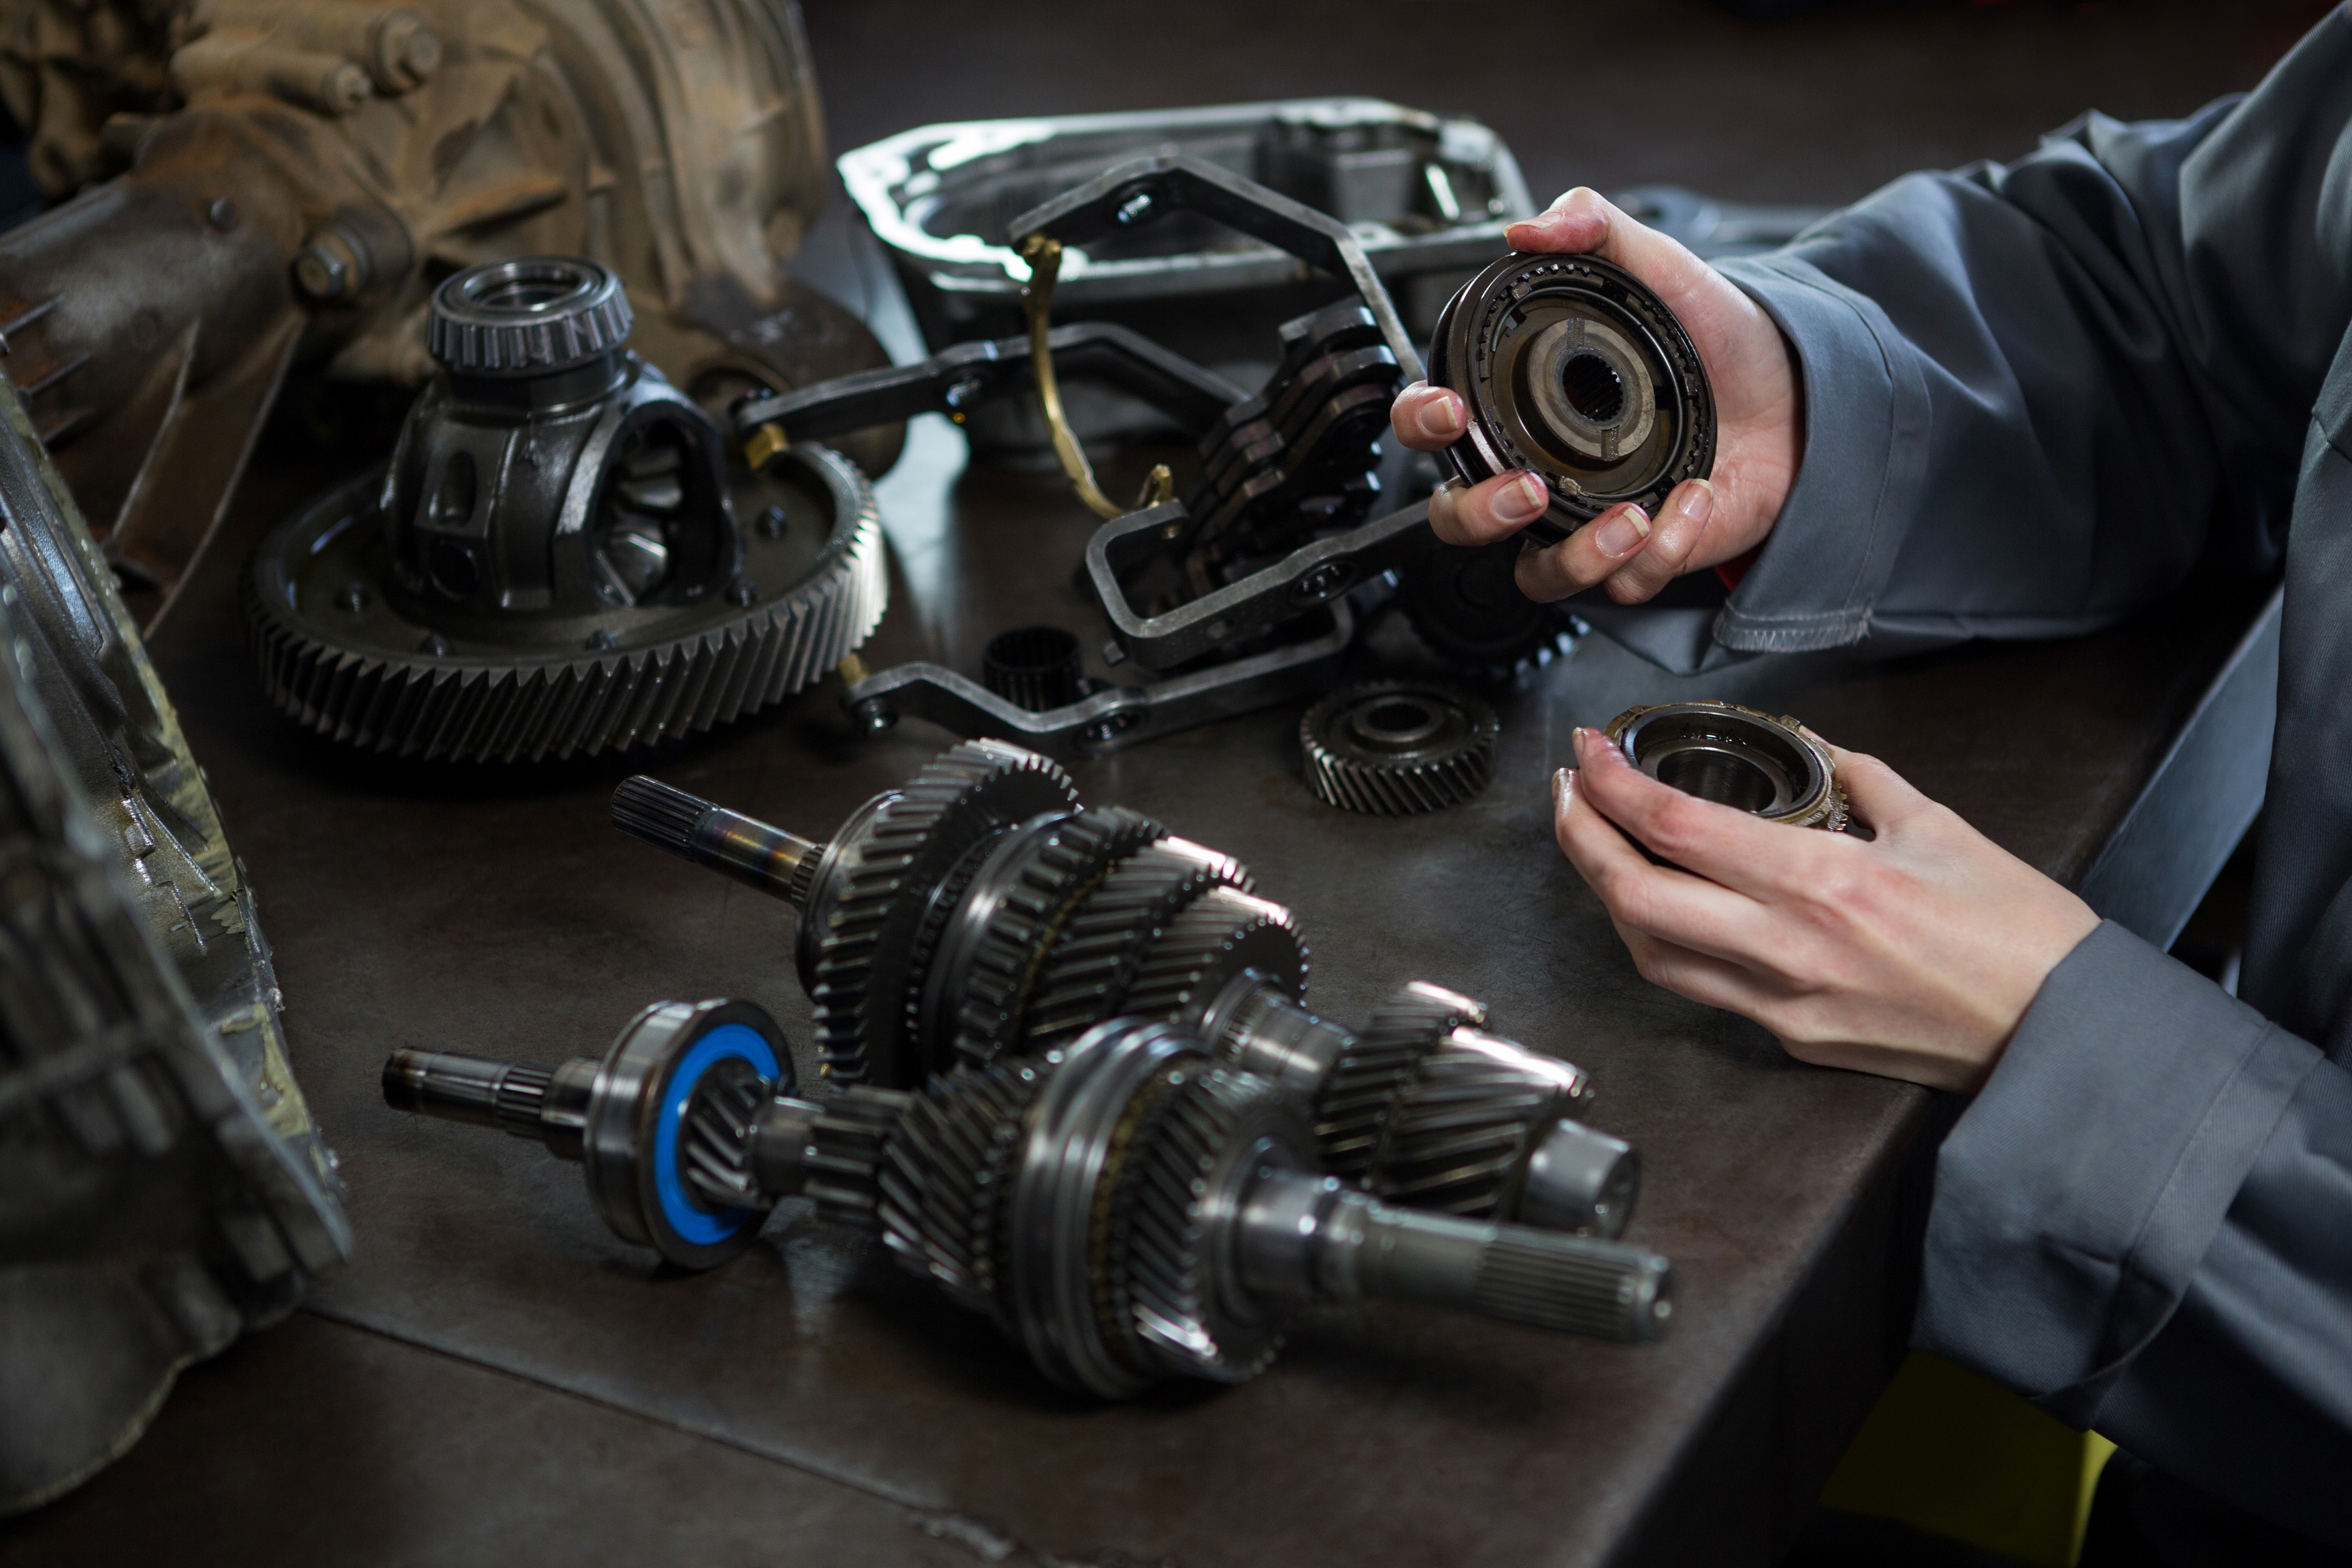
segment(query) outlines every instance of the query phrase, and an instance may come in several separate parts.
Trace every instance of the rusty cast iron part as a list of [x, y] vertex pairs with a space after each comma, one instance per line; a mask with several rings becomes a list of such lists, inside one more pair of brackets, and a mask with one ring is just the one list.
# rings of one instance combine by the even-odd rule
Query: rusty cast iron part
[[688, 1268], [710, 1268], [740, 1250], [778, 1199], [806, 1194], [827, 1217], [876, 1226], [899, 1265], [996, 1323], [1053, 1382], [1104, 1398], [1127, 1398], [1171, 1377], [1240, 1383], [1268, 1366], [1300, 1306], [1366, 1299], [1404, 1300], [1613, 1341], [1654, 1342], [1672, 1322], [1674, 1276], [1666, 1259], [1622, 1243], [1391, 1207], [1320, 1171], [1312, 1130], [1277, 1084], [1219, 1061], [1197, 1037], [1169, 1022], [1117, 1018], [1043, 1056], [956, 1068], [916, 1094], [859, 1086], [815, 1100], [793, 1096], [788, 1057], [758, 1008], [719, 1003], [658, 1005], [632, 1024], [602, 1061], [582, 1058], [552, 1070], [480, 1058], [402, 1051], [383, 1069], [385, 1097], [394, 1107], [502, 1128], [584, 1163], [599, 1211], [618, 1235]]
[[1829, 748], [1804, 731], [1799, 721], [1720, 701], [1691, 701], [1633, 707], [1611, 721], [1604, 731], [1631, 763], [1654, 778], [1700, 797], [1793, 826], [1843, 832], [1851, 823], [1848, 801]]
[[[715, 408], [745, 391], [797, 387], [887, 361], [856, 319], [785, 276], [784, 264], [825, 199], [822, 117], [795, 8], [783, 0], [0, 0], [0, 97], [29, 133], [31, 166], [58, 207], [0, 238], [0, 326], [37, 429], [141, 605], [157, 615], [221, 518], [266, 416], [292, 374], [415, 387], [433, 374], [424, 331], [431, 289], [452, 270], [518, 255], [585, 255], [623, 278], [637, 305], [636, 350], [685, 394]], [[888, 466], [898, 436], [884, 430], [851, 445], [870, 473]]]
[[821, 447], [796, 448], [753, 474], [701, 408], [627, 348], [630, 303], [614, 273], [583, 258], [531, 258], [479, 266], [451, 277], [436, 293], [428, 339], [443, 370], [413, 407], [387, 472], [340, 487], [275, 530], [255, 554], [245, 595], [252, 642], [271, 701], [307, 728], [361, 747], [434, 761], [568, 759], [657, 742], [740, 718], [813, 683], [859, 646], [880, 620], [887, 596], [882, 542], [870, 489], [851, 463]]
[[1548, 510], [1526, 531], [1526, 538], [1554, 542], [1613, 505], [1634, 501], [1654, 515], [1675, 484], [1711, 474], [1717, 432], [1715, 408], [1703, 363], [1683, 325], [1660, 298], [1624, 270], [1593, 256], [1515, 255], [1497, 259], [1469, 280], [1444, 309], [1431, 344], [1429, 379], [1460, 393], [1469, 407], [1468, 429], [1442, 457], [1458, 480], [1471, 484], [1522, 468], [1541, 476], [1550, 491]]
[[350, 1252], [340, 1181], [287, 1062], [277, 984], [244, 870], [225, 837], [218, 811], [99, 551], [39, 447], [13, 388], [0, 382], [0, 1516], [33, 1507], [79, 1483], [137, 1439], [181, 1369], [290, 1311], [312, 1278]]
[[1275, 1080], [1310, 1120], [1326, 1166], [1402, 1204], [1614, 1236], [1625, 1226], [1639, 1183], [1639, 1161], [1629, 1146], [1575, 1120], [1591, 1089], [1580, 1069], [1491, 1034], [1477, 1004], [1425, 984], [1407, 986], [1355, 1032], [1304, 1007], [1308, 952], [1292, 912], [1255, 895], [1243, 867], [1122, 807], [1083, 808], [1066, 774], [1045, 759], [997, 742], [971, 742], [950, 750], [899, 789], [868, 801], [825, 844], [811, 841], [644, 777], [626, 781], [614, 795], [614, 820], [625, 832], [795, 906], [799, 977], [816, 1005], [817, 1049], [829, 1079], [908, 1089], [947, 1070], [1059, 1047], [1112, 1016], [1167, 1017], [1198, 1032], [1225, 1061]]
[[1306, 781], [1318, 798], [1342, 809], [1376, 816], [1414, 815], [1446, 808], [1474, 798], [1491, 782], [1496, 767], [1500, 728], [1491, 708], [1469, 693], [1425, 682], [1381, 681], [1342, 689], [1319, 700], [1302, 717], [1299, 733]]

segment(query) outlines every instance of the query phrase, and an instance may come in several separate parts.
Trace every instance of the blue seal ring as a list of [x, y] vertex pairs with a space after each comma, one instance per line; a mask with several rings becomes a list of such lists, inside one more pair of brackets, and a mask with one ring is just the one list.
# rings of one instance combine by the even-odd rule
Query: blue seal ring
[[745, 1208], [709, 1209], [695, 1202], [679, 1173], [677, 1160], [678, 1141], [690, 1101], [700, 1079], [717, 1062], [731, 1058], [743, 1060], [765, 1079], [775, 1082], [783, 1073], [772, 1044], [756, 1029], [745, 1024], [730, 1023], [716, 1027], [696, 1040], [677, 1061], [664, 1089], [656, 1120], [654, 1158], [655, 1188], [662, 1222], [682, 1239], [697, 1246], [719, 1246], [762, 1218], [759, 1211]]

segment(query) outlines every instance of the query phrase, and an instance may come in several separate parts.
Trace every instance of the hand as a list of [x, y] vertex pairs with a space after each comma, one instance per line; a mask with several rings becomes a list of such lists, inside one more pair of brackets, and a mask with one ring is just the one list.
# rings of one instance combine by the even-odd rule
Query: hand
[[[1801, 457], [1801, 397], [1790, 351], [1772, 321], [1755, 302], [1679, 243], [1633, 220], [1589, 188], [1562, 195], [1549, 211], [1508, 228], [1506, 240], [1520, 252], [1592, 253], [1624, 268], [1658, 293], [1682, 321], [1701, 354], [1717, 403], [1717, 441], [1712, 480], [1688, 480], [1671, 492], [1656, 523], [1631, 502], [1604, 512], [1557, 544], [1518, 557], [1517, 584], [1529, 598], [1547, 603], [1604, 582], [1611, 598], [1626, 605], [1648, 600], [1677, 574], [1736, 559], [1761, 542], [1779, 516]], [[1451, 544], [1480, 545], [1516, 533], [1542, 514], [1549, 501], [1541, 480], [1523, 470], [1499, 475], [1473, 487], [1441, 487], [1430, 505], [1433, 531]], [[1418, 382], [1402, 391], [1391, 410], [1392, 427], [1403, 445], [1427, 452], [1447, 447], [1466, 430], [1467, 411], [1459, 395]]]
[[[2005, 852], [1874, 758], [1831, 748], [1855, 816], [1876, 833], [1874, 840], [1775, 824], [1679, 791], [1641, 773], [1601, 732], [1580, 728], [1572, 737], [1580, 766], [1555, 776], [1556, 832], [1564, 853], [1603, 901], [1643, 977], [1694, 1000], [1743, 1014], [1766, 1026], [1796, 1058], [1969, 1092], [1981, 1087], [2051, 970], [2099, 922], [2082, 900]], [[1652, 864], [1628, 837], [1675, 864]]]

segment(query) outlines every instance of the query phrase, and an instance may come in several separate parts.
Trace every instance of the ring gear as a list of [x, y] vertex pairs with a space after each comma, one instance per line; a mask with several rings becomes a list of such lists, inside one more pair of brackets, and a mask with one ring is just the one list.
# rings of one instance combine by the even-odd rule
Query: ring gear
[[[265, 692], [275, 709], [309, 731], [363, 749], [432, 761], [508, 762], [578, 757], [653, 744], [733, 721], [814, 684], [870, 636], [887, 606], [887, 584], [880, 521], [869, 484], [848, 461], [821, 447], [799, 447], [772, 462], [756, 492], [798, 501], [787, 509], [825, 535], [812, 562], [794, 534], [774, 542], [745, 530], [745, 575], [762, 596], [746, 607], [719, 594], [616, 635], [613, 647], [588, 647], [577, 634], [536, 654], [467, 644], [402, 617], [367, 587], [386, 570], [380, 514], [381, 469], [338, 488], [291, 518], [266, 540], [244, 582], [245, 618]], [[756, 481], [737, 472], [739, 499]], [[360, 609], [341, 608], [355, 587]]]
[[811, 997], [815, 1005], [816, 1044], [827, 1078], [846, 1084], [875, 1078], [890, 1086], [919, 1083], [919, 1043], [911, 1037], [921, 993], [914, 950], [935, 910], [934, 895], [977, 847], [1008, 827], [1045, 813], [1075, 811], [1077, 793], [1064, 770], [1037, 754], [990, 740], [961, 742], [934, 761], [875, 811], [860, 851], [840, 874], [841, 889], [824, 928], [817, 931]]
[[1318, 799], [1343, 809], [1377, 816], [1404, 816], [1443, 809], [1472, 799], [1488, 784], [1496, 770], [1500, 729], [1492, 709], [1477, 699], [1446, 687], [1416, 682], [1374, 682], [1339, 689], [1317, 701], [1302, 718], [1299, 733], [1307, 784]]

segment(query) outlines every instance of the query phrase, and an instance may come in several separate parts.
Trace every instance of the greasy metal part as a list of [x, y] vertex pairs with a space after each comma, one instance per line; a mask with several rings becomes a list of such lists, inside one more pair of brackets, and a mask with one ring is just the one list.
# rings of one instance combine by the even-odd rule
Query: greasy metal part
[[1312, 706], [1300, 720], [1299, 738], [1307, 784], [1318, 799], [1343, 809], [1379, 816], [1413, 815], [1458, 805], [1481, 793], [1495, 775], [1499, 724], [1489, 706], [1465, 692], [1425, 683], [1387, 681], [1364, 684], [1333, 692]]
[[[338, 380], [415, 386], [431, 374], [421, 334], [428, 291], [449, 271], [515, 254], [583, 254], [618, 272], [638, 301], [637, 350], [689, 395], [714, 407], [747, 390], [790, 388], [885, 362], [877, 343], [851, 316], [785, 277], [783, 264], [824, 201], [821, 116], [794, 9], [757, 0], [415, 0], [404, 6], [304, 0], [8, 0], [0, 6], [0, 95], [32, 134], [31, 163], [59, 207], [0, 238], [0, 324], [35, 420], [117, 565], [157, 615], [221, 518], [265, 416], [298, 363]], [[853, 455], [878, 473], [897, 451], [895, 432], [853, 442]]]
[[1525, 533], [1542, 542], [1556, 542], [1612, 506], [1631, 500], [1654, 514], [1676, 484], [1711, 474], [1716, 437], [1716, 411], [1704, 364], [1680, 321], [1653, 290], [1613, 264], [1589, 256], [1512, 255], [1482, 268], [1445, 306], [1432, 340], [1429, 380], [1461, 394], [1468, 406], [1468, 428], [1441, 457], [1458, 479], [1474, 484], [1513, 469], [1528, 468], [1546, 480], [1549, 509]]
[[1471, 1216], [1527, 1219], [1550, 1227], [1613, 1236], [1624, 1227], [1639, 1173], [1629, 1149], [1601, 1133], [1559, 1128], [1590, 1096], [1581, 1070], [1488, 1033], [1476, 1002], [1418, 982], [1397, 993], [1359, 1035], [1304, 1007], [1309, 956], [1293, 912], [1250, 892], [1248, 874], [1230, 858], [1167, 835], [1160, 823], [1121, 808], [1080, 808], [1066, 776], [1036, 756], [994, 743], [965, 743], [861, 810], [825, 845], [800, 838], [647, 778], [628, 779], [614, 794], [612, 817], [622, 831], [791, 903], [800, 910], [800, 973], [816, 1004], [826, 1075], [908, 1088], [953, 1068], [1051, 1051], [1114, 1016], [1165, 1019], [1199, 1037], [1226, 1064], [1266, 1079], [1309, 1116], [1320, 1160], [1378, 1194]]
[[[1315, 1171], [1312, 1137], [1293, 1101], [1270, 1082], [1216, 1065], [1197, 1039], [1167, 1025], [1120, 1019], [1100, 1026], [1036, 1069], [1047, 1081], [1026, 1108], [998, 1231], [1005, 1266], [997, 1314], [1050, 1379], [1108, 1398], [1128, 1397], [1171, 1374], [1241, 1382], [1268, 1364], [1297, 1303], [1392, 1296], [1622, 1341], [1654, 1339], [1671, 1317], [1671, 1268], [1661, 1258], [1612, 1243], [1391, 1210]], [[961, 1069], [931, 1091], [950, 1098], [971, 1069]]]
[[576, 1058], [552, 1069], [459, 1054], [405, 1049], [394, 1052], [381, 1072], [383, 1098], [394, 1110], [493, 1128], [541, 1142], [555, 1157], [582, 1163], [592, 1201], [607, 1226], [625, 1241], [655, 1248], [666, 1260], [688, 1268], [714, 1268], [750, 1246], [777, 1194], [758, 1181], [752, 1137], [761, 1108], [795, 1088], [793, 1068], [782, 1034], [764, 1010], [748, 1002], [656, 1003], [633, 1017], [601, 1058]]
[[310, 730], [370, 749], [449, 762], [561, 759], [655, 743], [738, 719], [814, 682], [865, 640], [882, 616], [887, 582], [871, 489], [851, 464], [819, 447], [784, 451], [756, 473], [733, 460], [710, 417], [623, 345], [630, 328], [628, 303], [610, 271], [578, 258], [530, 258], [473, 268], [448, 279], [436, 295], [429, 337], [446, 369], [413, 407], [387, 473], [342, 486], [272, 531], [251, 564], [246, 603], [253, 646], [272, 702]]
[[348, 1255], [352, 1243], [333, 1165], [287, 1067], [268, 951], [211, 796], [93, 542], [34, 438], [13, 388], [0, 384], [0, 1516], [31, 1508], [75, 1485], [138, 1439], [181, 1367], [291, 1311], [313, 1275]]
[[[1346, 224], [1397, 303], [1415, 341], [1425, 339], [1441, 305], [1465, 278], [1504, 249], [1504, 228], [1537, 210], [1508, 150], [1487, 127], [1367, 98], [1328, 98], [1129, 113], [952, 123], [922, 127], [845, 153], [837, 162], [845, 187], [891, 256], [930, 348], [1019, 331], [1021, 293], [1029, 273], [1003, 217], [1138, 156], [1172, 150], [1206, 159]], [[1121, 322], [1203, 363], [1264, 363], [1275, 325], [1338, 298], [1341, 285], [1299, 269], [1282, 251], [1247, 235], [1181, 223], [1125, 226], [1066, 252], [1055, 295], [1064, 318]], [[1047, 433], [1033, 402], [991, 406], [971, 426], [975, 451], [1052, 465]], [[1151, 409], [1084, 389], [1067, 406], [1076, 432], [1087, 441], [1130, 438], [1166, 429]]]
[[1380, 1298], [1411, 1300], [1613, 1341], [1654, 1341], [1671, 1321], [1672, 1268], [1647, 1251], [1565, 1235], [1393, 1210], [1315, 1171], [1313, 1138], [1294, 1100], [1274, 1082], [1217, 1064], [1196, 1036], [1162, 1021], [1116, 1019], [1045, 1058], [956, 1068], [915, 1095], [857, 1085], [817, 1101], [792, 1097], [789, 1061], [767, 1016], [745, 1003], [660, 1004], [635, 1019], [601, 1062], [580, 1058], [552, 1072], [465, 1057], [400, 1051], [384, 1067], [383, 1093], [392, 1106], [538, 1138], [560, 1156], [583, 1160], [600, 1214], [615, 1234], [689, 1269], [717, 1267], [749, 1244], [766, 1209], [784, 1195], [807, 1194], [829, 1219], [877, 1226], [900, 1266], [996, 1321], [1053, 1382], [1104, 1398], [1127, 1398], [1170, 1376], [1242, 1382], [1269, 1365], [1299, 1304]]
[[1720, 701], [1691, 701], [1630, 708], [1610, 721], [1604, 732], [1633, 765], [1660, 781], [1708, 800], [1792, 826], [1843, 831], [1851, 822], [1847, 797], [1828, 747], [1804, 731], [1799, 721]]

